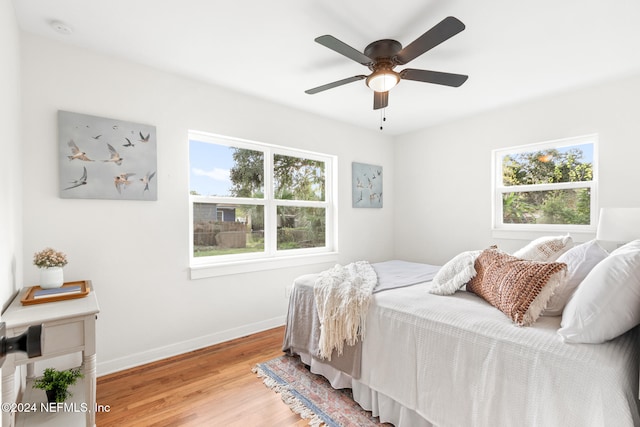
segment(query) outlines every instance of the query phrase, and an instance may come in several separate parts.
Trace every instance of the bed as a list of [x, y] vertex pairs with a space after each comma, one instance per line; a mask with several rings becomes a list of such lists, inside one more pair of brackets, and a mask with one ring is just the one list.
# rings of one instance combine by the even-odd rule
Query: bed
[[[313, 290], [318, 274], [300, 276], [292, 286], [283, 350], [299, 356], [312, 372], [325, 376], [335, 388], [351, 388], [355, 400], [365, 409], [398, 427], [495, 426], [639, 426], [638, 373], [640, 346], [640, 328], [634, 327], [601, 343], [577, 343], [562, 339], [557, 332], [564, 328], [562, 316], [539, 316], [531, 326], [515, 326], [513, 320], [477, 294], [459, 289], [449, 295], [430, 294], [433, 284], [430, 280], [373, 293], [366, 316], [366, 333], [355, 345], [346, 347], [341, 356], [333, 354], [330, 361], [317, 355], [318, 318], [313, 297]], [[633, 250], [635, 260], [639, 260], [640, 246], [640, 240]], [[628, 294], [616, 296], [630, 300]], [[633, 281], [640, 277], [637, 269]]]

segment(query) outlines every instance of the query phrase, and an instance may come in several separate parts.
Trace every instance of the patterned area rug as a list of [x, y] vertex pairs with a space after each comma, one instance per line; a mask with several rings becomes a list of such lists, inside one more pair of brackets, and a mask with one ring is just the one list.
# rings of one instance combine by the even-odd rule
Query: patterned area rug
[[260, 377], [267, 386], [280, 394], [283, 400], [293, 411], [309, 421], [309, 426], [346, 427], [394, 427], [390, 424], [382, 423], [369, 412], [362, 409], [353, 399], [350, 389], [337, 390], [333, 389], [324, 377], [311, 373], [298, 357], [285, 355], [257, 365], [252, 370]]

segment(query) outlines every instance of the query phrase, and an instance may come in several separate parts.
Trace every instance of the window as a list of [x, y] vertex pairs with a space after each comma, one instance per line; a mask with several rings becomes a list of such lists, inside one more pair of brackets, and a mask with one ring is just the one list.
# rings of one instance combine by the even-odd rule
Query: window
[[333, 158], [332, 156], [190, 131], [189, 138], [190, 180], [191, 266], [220, 264], [241, 261], [267, 260], [292, 255], [309, 255], [331, 252], [335, 249], [334, 230]]
[[584, 136], [493, 151], [494, 190], [493, 195], [494, 229], [510, 230], [581, 231], [594, 231], [596, 224], [597, 161], [596, 157], [597, 135]]

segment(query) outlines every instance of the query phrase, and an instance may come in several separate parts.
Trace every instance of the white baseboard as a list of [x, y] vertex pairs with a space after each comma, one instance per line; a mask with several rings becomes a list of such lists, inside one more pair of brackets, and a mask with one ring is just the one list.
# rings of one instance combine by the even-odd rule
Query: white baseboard
[[97, 363], [97, 375], [101, 376], [149, 363], [220, 343], [274, 328], [285, 324], [285, 316], [278, 316], [278, 317], [262, 321], [200, 337], [137, 353], [118, 358]]

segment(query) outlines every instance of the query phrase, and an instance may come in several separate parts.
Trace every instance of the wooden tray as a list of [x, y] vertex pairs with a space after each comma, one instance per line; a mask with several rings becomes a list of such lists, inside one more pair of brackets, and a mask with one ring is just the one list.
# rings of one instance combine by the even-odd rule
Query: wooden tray
[[80, 286], [80, 292], [54, 294], [49, 296], [37, 297], [36, 298], [35, 293], [43, 289], [39, 286], [33, 286], [27, 291], [21, 300], [22, 305], [28, 305], [74, 299], [85, 297], [89, 294], [91, 282], [88, 280], [83, 281], [65, 282], [61, 288]]

